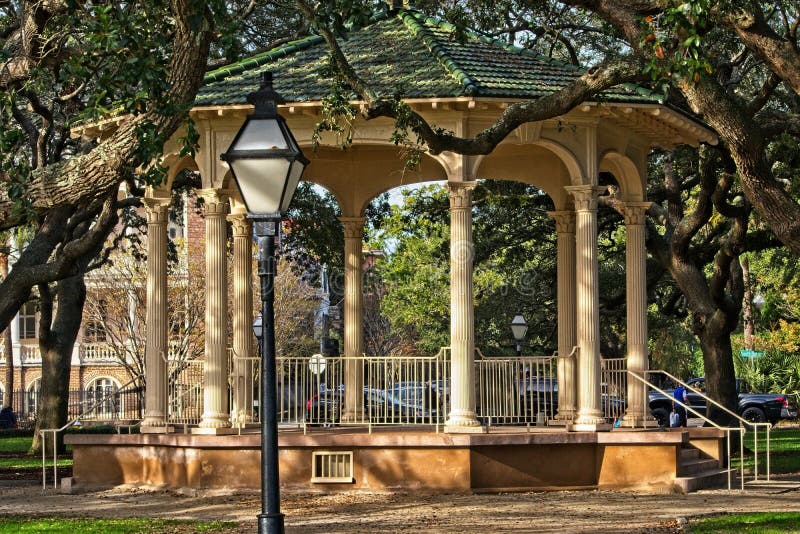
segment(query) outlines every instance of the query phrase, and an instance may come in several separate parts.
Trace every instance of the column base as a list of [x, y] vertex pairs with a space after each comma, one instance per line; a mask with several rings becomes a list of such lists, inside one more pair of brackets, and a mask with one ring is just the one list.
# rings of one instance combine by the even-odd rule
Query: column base
[[658, 428], [659, 426], [657, 421], [650, 415], [643, 416], [639, 413], [626, 413], [620, 421], [620, 427], [631, 428]]
[[201, 428], [228, 428], [231, 426], [230, 415], [226, 413], [208, 413], [203, 415], [201, 421], [198, 426]]
[[469, 411], [452, 411], [445, 423], [445, 432], [452, 433], [480, 433], [485, 431], [478, 420], [475, 412]]
[[612, 425], [608, 423], [579, 423], [575, 422], [577, 423], [570, 424], [566, 426], [567, 431], [574, 432], [604, 432], [612, 430]]
[[201, 427], [197, 428], [191, 428], [191, 435], [213, 435], [217, 436], [222, 435], [232, 435], [238, 433], [238, 429], [229, 427], [216, 427], [212, 428], [206, 427]]
[[341, 422], [350, 424], [357, 423], [365, 423], [367, 422], [366, 418], [364, 414], [352, 413], [347, 413], [342, 415]]
[[607, 423], [601, 412], [592, 410], [590, 413], [579, 414], [573, 423], [567, 426], [567, 430], [572, 431], [588, 431], [590, 432], [605, 431], [611, 430], [612, 424]]
[[140, 426], [143, 428], [148, 427], [156, 427], [161, 428], [167, 426], [167, 424], [164, 416], [159, 414], [160, 415], [145, 415], [142, 421]]

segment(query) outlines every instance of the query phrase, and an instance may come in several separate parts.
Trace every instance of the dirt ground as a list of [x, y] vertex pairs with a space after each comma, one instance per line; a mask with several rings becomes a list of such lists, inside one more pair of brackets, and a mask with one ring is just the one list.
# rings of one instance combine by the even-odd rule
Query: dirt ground
[[[800, 511], [800, 475], [773, 477], [773, 482], [750, 487], [744, 491], [706, 490], [686, 495], [674, 494], [644, 494], [598, 491], [579, 491], [460, 495], [353, 493], [320, 494], [283, 492], [281, 509], [286, 515], [286, 526], [289, 533], [414, 532], [453, 532], [462, 533], [521, 532], [664, 533], [683, 532], [686, 518], [704, 515], [753, 511]], [[154, 517], [180, 519], [233, 521], [242, 523], [241, 532], [253, 532], [260, 504], [257, 493], [204, 493], [190, 494], [135, 488], [118, 488], [102, 491], [69, 494], [46, 492], [30, 481], [0, 481], [0, 514], [22, 516], [109, 517]]]

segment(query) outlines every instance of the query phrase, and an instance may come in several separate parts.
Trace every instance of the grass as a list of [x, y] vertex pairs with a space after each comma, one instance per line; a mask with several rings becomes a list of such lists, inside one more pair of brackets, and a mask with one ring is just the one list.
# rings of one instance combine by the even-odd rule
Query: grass
[[181, 533], [222, 532], [238, 527], [238, 523], [216, 521], [206, 522], [181, 521], [145, 518], [111, 519], [79, 518], [43, 518], [21, 519], [6, 517], [0, 519], [0, 534], [11, 533], [44, 533], [119, 534], [162, 533], [166, 534]]
[[22, 437], [18, 436], [14, 437], [4, 437], [0, 436], [0, 453], [27, 453], [30, 448], [32, 441], [32, 437]]
[[[40, 455], [27, 455], [23, 457], [0, 458], [0, 469], [14, 469], [37, 468], [42, 468], [42, 460]], [[58, 458], [57, 465], [59, 467], [69, 467], [73, 465], [73, 460], [62, 456]], [[52, 456], [46, 459], [46, 465], [52, 467]]]
[[692, 520], [690, 524], [691, 532], [695, 534], [719, 534], [723, 533], [754, 534], [800, 533], [800, 512], [761, 512], [754, 513], [716, 516]]
[[[772, 473], [787, 473], [800, 472], [800, 429], [772, 429], [770, 437], [770, 468]], [[762, 430], [758, 431], [759, 472], [763, 472], [766, 468], [766, 433]], [[754, 442], [754, 432], [750, 431], [745, 434], [745, 445], [751, 452], [756, 449]], [[746, 453], [744, 464], [745, 469], [752, 472], [754, 468], [754, 457], [752, 453]], [[733, 466], [737, 468], [740, 464], [738, 458], [733, 458]]]
[[[32, 441], [32, 437], [19, 436], [7, 437], [0, 436], [0, 455], [0, 469], [10, 469], [41, 468], [41, 454], [33, 455], [28, 454]], [[73, 460], [63, 453], [59, 455], [57, 465], [60, 467], [68, 467], [73, 465]], [[52, 466], [52, 451], [47, 454], [47, 465]]]

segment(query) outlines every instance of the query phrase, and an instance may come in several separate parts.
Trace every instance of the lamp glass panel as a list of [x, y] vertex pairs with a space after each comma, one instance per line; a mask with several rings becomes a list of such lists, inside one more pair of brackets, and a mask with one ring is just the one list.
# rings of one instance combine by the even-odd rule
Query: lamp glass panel
[[289, 172], [289, 177], [285, 196], [283, 200], [283, 204], [281, 207], [281, 212], [286, 212], [293, 197], [305, 167], [305, 164], [298, 160], [292, 162], [292, 166]]
[[232, 148], [237, 151], [254, 150], [287, 149], [287, 143], [276, 119], [250, 119], [247, 124]]
[[283, 159], [264, 159], [258, 158], [248, 159], [238, 159], [231, 162], [231, 167], [243, 198], [249, 212], [256, 214], [277, 214], [281, 205], [281, 197], [289, 169], [290, 161]]
[[512, 321], [511, 325], [512, 333], [516, 341], [524, 339], [527, 332], [528, 326], [523, 316], [517, 314]]

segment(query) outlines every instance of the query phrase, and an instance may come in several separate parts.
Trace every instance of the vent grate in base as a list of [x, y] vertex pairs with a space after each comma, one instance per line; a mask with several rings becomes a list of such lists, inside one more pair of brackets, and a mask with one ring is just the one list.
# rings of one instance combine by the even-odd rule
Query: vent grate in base
[[312, 454], [312, 472], [311, 483], [354, 483], [353, 466], [353, 452], [333, 451], [314, 451]]

